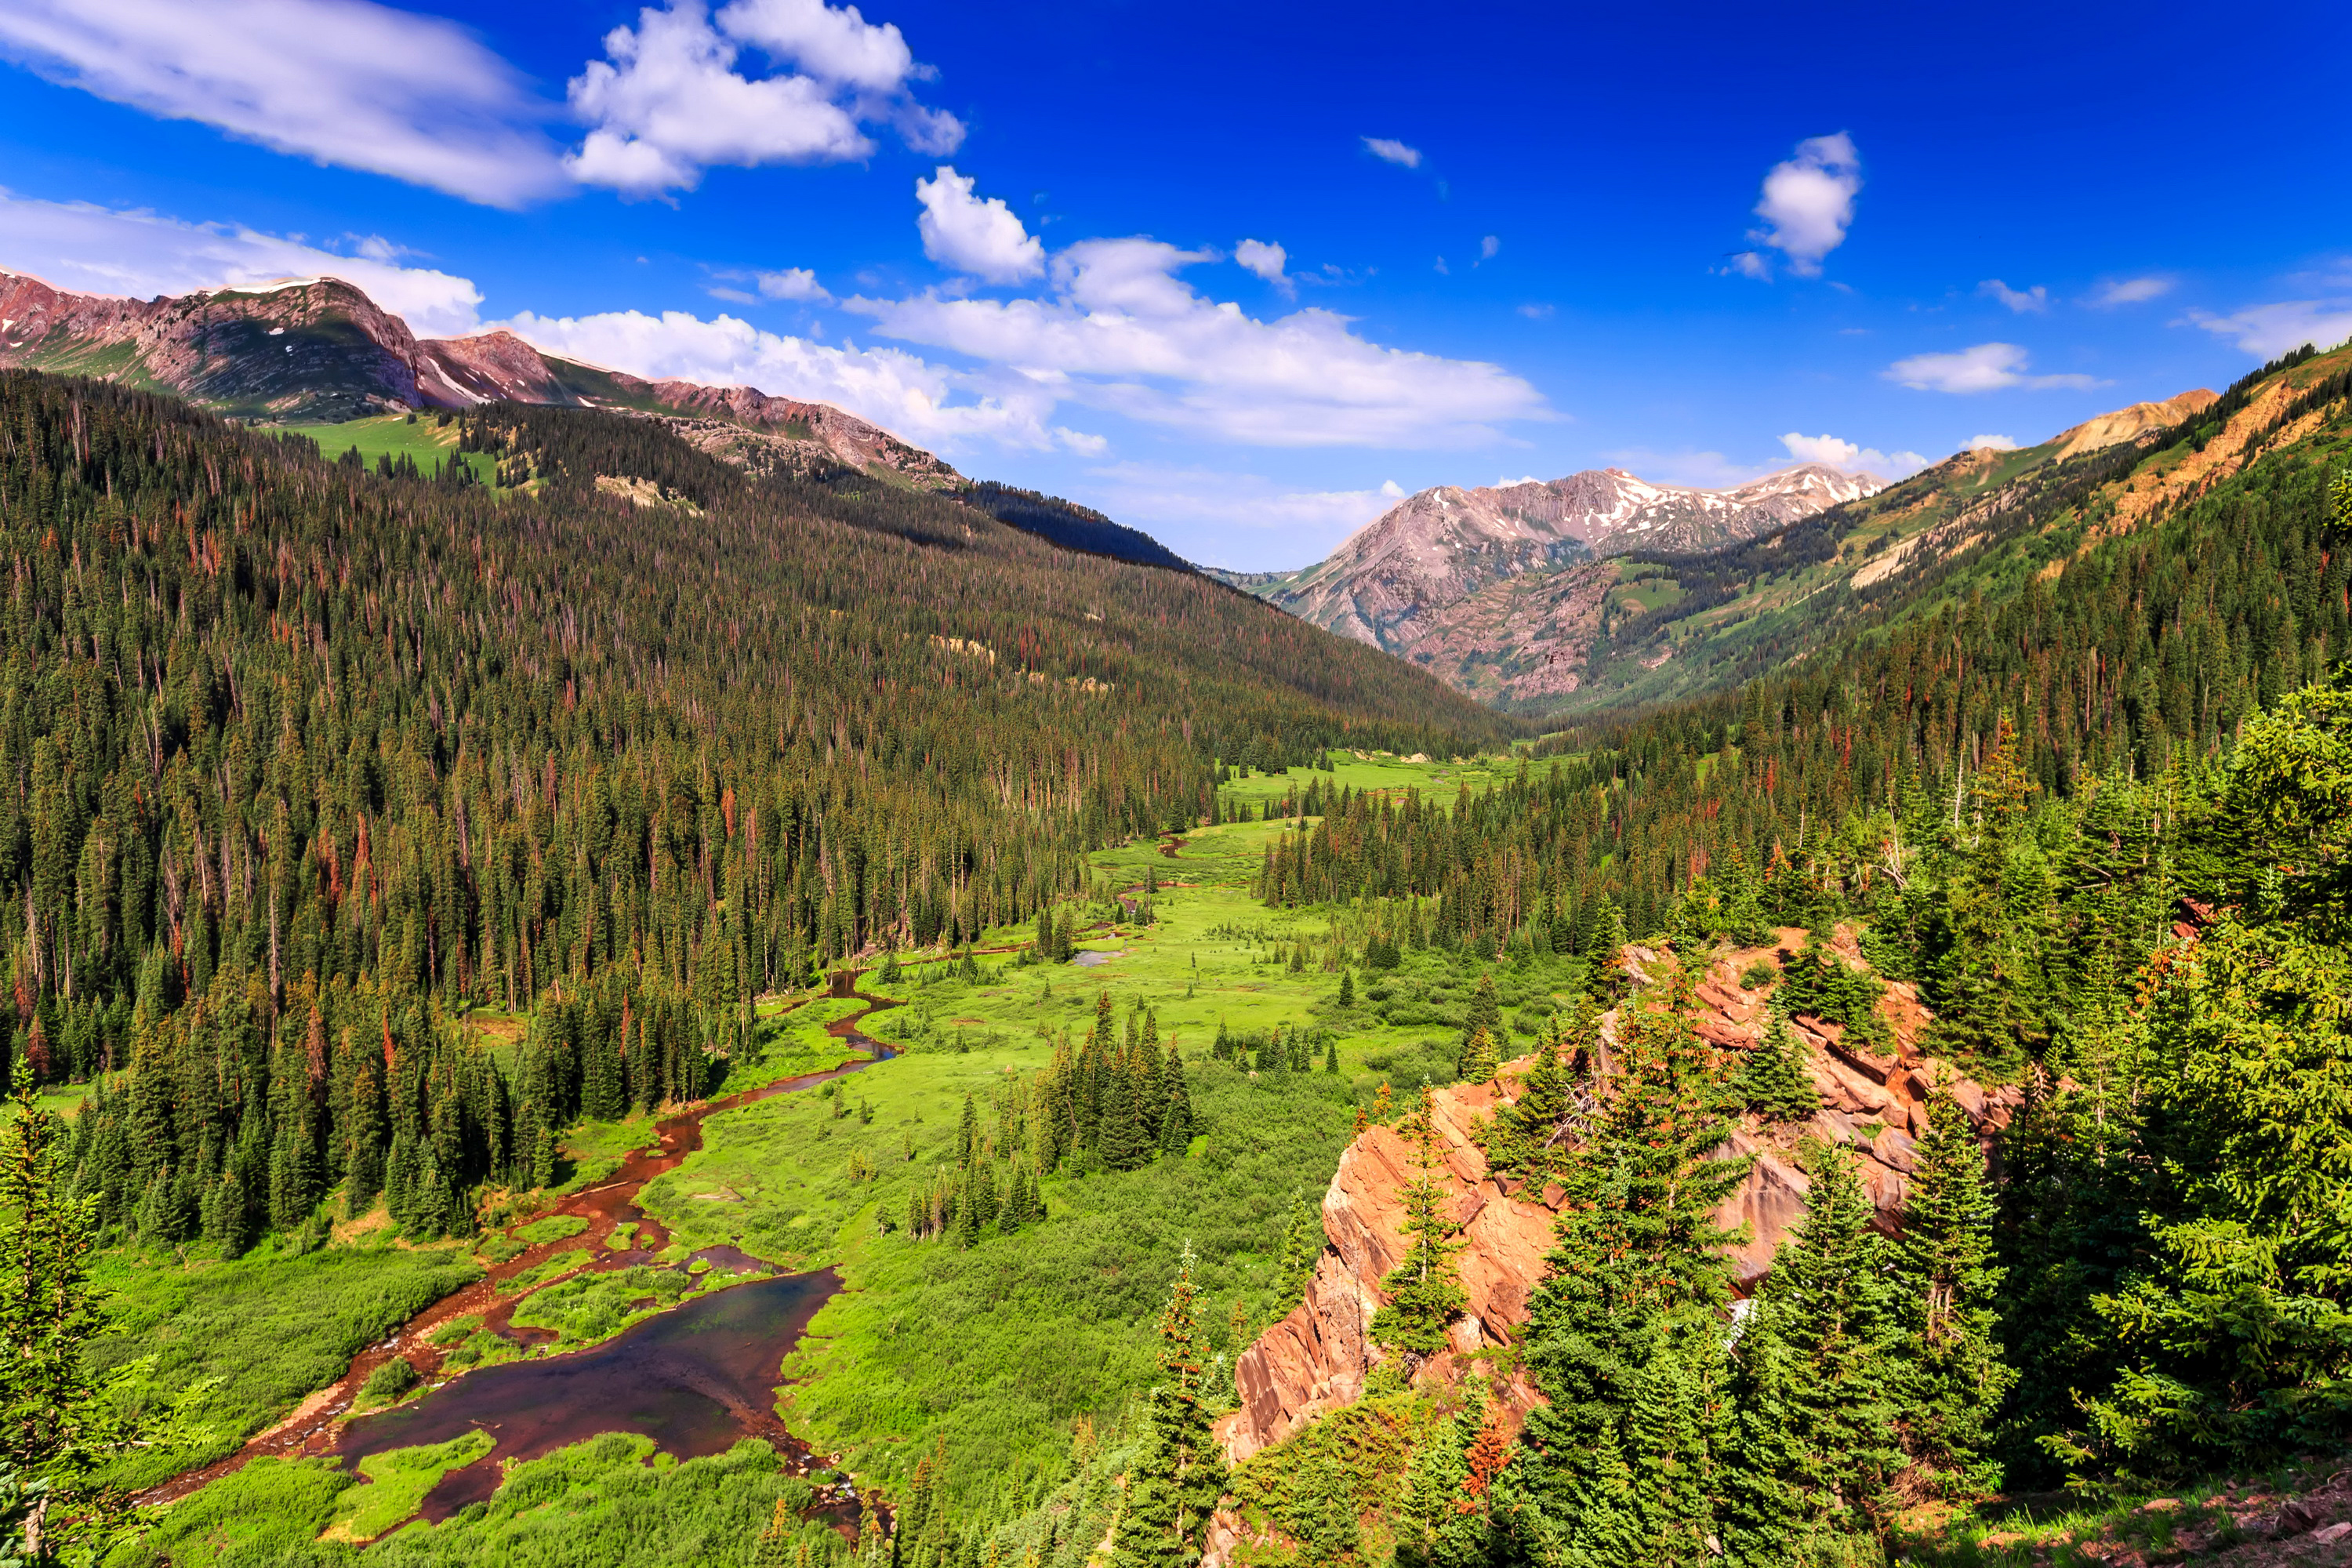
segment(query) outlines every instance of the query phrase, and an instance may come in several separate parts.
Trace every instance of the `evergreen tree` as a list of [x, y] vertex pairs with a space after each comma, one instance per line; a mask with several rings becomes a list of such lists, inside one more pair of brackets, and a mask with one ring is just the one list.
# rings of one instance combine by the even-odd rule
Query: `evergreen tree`
[[1896, 1502], [1892, 1487], [1906, 1463], [1896, 1431], [1903, 1406], [1903, 1339], [1900, 1307], [1889, 1272], [1885, 1243], [1872, 1227], [1875, 1213], [1849, 1153], [1831, 1147], [1817, 1161], [1806, 1214], [1780, 1248], [1740, 1336], [1742, 1355], [1787, 1356], [1787, 1377], [1778, 1384], [1779, 1408], [1758, 1413], [1780, 1426], [1786, 1441], [1784, 1479], [1796, 1489], [1801, 1536], [1882, 1538]]
[[1806, 1121], [1818, 1111], [1821, 1102], [1818, 1089], [1803, 1061], [1802, 1048], [1775, 996], [1763, 1038], [1748, 1054], [1731, 1087], [1742, 1106], [1761, 1115], [1767, 1122], [1784, 1123]]
[[1112, 1547], [1114, 1562], [1123, 1568], [1185, 1568], [1200, 1559], [1210, 1521], [1223, 1495], [1225, 1477], [1222, 1450], [1211, 1432], [1212, 1395], [1205, 1374], [1206, 1351], [1199, 1337], [1192, 1253], [1188, 1247], [1160, 1326], [1160, 1364], [1166, 1379], [1150, 1395], [1144, 1444], [1130, 1468]]
[[2003, 1274], [1992, 1262], [1995, 1205], [1985, 1180], [1983, 1152], [1968, 1115], [1947, 1091], [1931, 1097], [1929, 1130], [1920, 1142], [1895, 1254], [1895, 1282], [1905, 1338], [1904, 1443], [1912, 1463], [1911, 1488], [1957, 1500], [1987, 1495], [2000, 1487], [2000, 1468], [1989, 1458], [1991, 1420], [2018, 1375], [2004, 1361], [1997, 1336], [1996, 1298]]
[[1441, 1177], [1433, 1115], [1433, 1091], [1424, 1084], [1418, 1108], [1402, 1130], [1414, 1151], [1414, 1174], [1400, 1194], [1404, 1209], [1401, 1224], [1407, 1238], [1405, 1255], [1381, 1283], [1389, 1300], [1374, 1315], [1369, 1334], [1376, 1343], [1410, 1359], [1408, 1365], [1447, 1348], [1449, 1325], [1463, 1311], [1467, 1300], [1453, 1258], [1465, 1244], [1459, 1238], [1451, 1188]]
[[1558, 1160], [1553, 1173], [1564, 1194], [1545, 1281], [1533, 1299], [1522, 1338], [1527, 1363], [1549, 1403], [1529, 1414], [1518, 1456], [1506, 1475], [1514, 1524], [1527, 1550], [1593, 1563], [1638, 1561], [1646, 1521], [1675, 1515], [1657, 1488], [1678, 1479], [1654, 1464], [1634, 1469], [1643, 1381], [1662, 1353], [1698, 1368], [1719, 1339], [1731, 1279], [1722, 1248], [1735, 1237], [1714, 1222], [1715, 1211], [1746, 1177], [1746, 1161], [1713, 1158], [1731, 1133], [1726, 1063], [1691, 1025], [1696, 977], [1679, 964], [1620, 1015], [1617, 1071], [1581, 1142]]
[[1479, 1035], [1483, 1032], [1487, 1036], [1486, 1051], [1491, 1056], [1494, 1050], [1494, 1040], [1502, 1026], [1499, 1005], [1496, 994], [1491, 973], [1483, 973], [1466, 1012], [1457, 1055], [1457, 1077], [1471, 1081], [1483, 1081], [1472, 1074], [1472, 1053]]
[[15, 1537], [0, 1549], [12, 1561], [31, 1564], [98, 1559], [136, 1527], [130, 1498], [97, 1478], [109, 1458], [164, 1435], [161, 1427], [130, 1413], [144, 1405], [131, 1395], [148, 1366], [135, 1363], [101, 1381], [90, 1369], [88, 1350], [105, 1327], [102, 1293], [90, 1279], [98, 1239], [94, 1200], [67, 1195], [63, 1165], [69, 1134], [62, 1121], [36, 1100], [34, 1075], [19, 1064], [10, 1112], [0, 1131], [0, 1521]]
[[1459, 1074], [1464, 1080], [1476, 1085], [1491, 1081], [1499, 1069], [1498, 1053], [1494, 1036], [1487, 1028], [1481, 1027], [1472, 1037], [1460, 1064]]

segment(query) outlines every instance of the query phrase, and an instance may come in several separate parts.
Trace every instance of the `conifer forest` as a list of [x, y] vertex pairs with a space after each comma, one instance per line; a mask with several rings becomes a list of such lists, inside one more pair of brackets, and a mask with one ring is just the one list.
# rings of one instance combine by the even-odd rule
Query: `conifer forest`
[[[1495, 711], [1402, 659], [1293, 617], [1092, 512], [1003, 485], [935, 491], [846, 466], [745, 470], [645, 413], [493, 403], [419, 418], [456, 436], [446, 462], [359, 458], [150, 390], [0, 370], [0, 1563], [139, 1564], [790, 1564], [794, 1568], [1822, 1568], [2183, 1560], [2305, 1538], [2271, 1500], [2333, 1487], [2352, 1426], [2352, 353], [2277, 360], [2182, 425], [2055, 466], [1975, 544], [1896, 593], [1824, 589], [1814, 644], [1757, 647], [1714, 689], [1562, 721]], [[1788, 526], [1790, 552], [1828, 562], [1874, 513], [1860, 501]], [[1730, 605], [1764, 548], [1752, 541], [1676, 568]], [[2245, 460], [2187, 488], [2160, 482], [2229, 430]]]

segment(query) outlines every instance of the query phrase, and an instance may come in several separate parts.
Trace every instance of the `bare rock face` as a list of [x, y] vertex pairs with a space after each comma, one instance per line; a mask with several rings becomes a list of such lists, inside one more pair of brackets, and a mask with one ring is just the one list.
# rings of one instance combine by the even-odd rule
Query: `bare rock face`
[[[1884, 1226], [1895, 1228], [1934, 1088], [1944, 1084], [1988, 1139], [2009, 1121], [2021, 1097], [2015, 1088], [1989, 1092], [1916, 1048], [1930, 1016], [1909, 984], [1891, 983], [1880, 1004], [1895, 1044], [1885, 1055], [1845, 1045], [1840, 1026], [1800, 1015], [1792, 1020], [1823, 1105], [1811, 1122], [1770, 1129], [1748, 1117], [1720, 1153], [1753, 1157], [1746, 1181], [1717, 1214], [1718, 1224], [1746, 1227], [1748, 1238], [1730, 1249], [1736, 1278], [1744, 1291], [1768, 1272], [1776, 1248], [1804, 1212], [1810, 1183], [1792, 1153], [1806, 1135], [1854, 1151]], [[1235, 1373], [1241, 1408], [1220, 1423], [1219, 1435], [1235, 1463], [1290, 1435], [1316, 1415], [1360, 1397], [1368, 1373], [1387, 1353], [1369, 1341], [1369, 1324], [1384, 1299], [1378, 1285], [1405, 1255], [1402, 1190], [1415, 1172], [1413, 1151], [1393, 1128], [1371, 1126], [1345, 1150], [1321, 1207], [1328, 1243], [1302, 1303], [1239, 1356]], [[1507, 1064], [1494, 1082], [1441, 1088], [1432, 1097], [1442, 1168], [1465, 1245], [1456, 1261], [1469, 1303], [1454, 1331], [1456, 1353], [1507, 1345], [1546, 1275], [1559, 1189], [1538, 1193], [1491, 1173], [1476, 1139], [1477, 1125], [1517, 1093], [1532, 1057]], [[1697, 988], [1699, 1034], [1727, 1051], [1754, 1048], [1767, 1026], [1766, 992], [1744, 990], [1737, 976], [1776, 949], [1763, 946], [1717, 957]], [[1623, 956], [1635, 979], [1645, 979], [1662, 955], [1634, 945]], [[1840, 928], [1833, 948], [1852, 966], [1864, 968], [1851, 928]], [[1522, 1412], [1540, 1397], [1522, 1381], [1498, 1393]], [[1434, 1357], [1422, 1375], [1450, 1376], [1453, 1356]], [[1806, 932], [1782, 931], [1779, 948], [1794, 951]], [[1603, 1040], [1614, 1037], [1614, 1015], [1603, 1021]]]

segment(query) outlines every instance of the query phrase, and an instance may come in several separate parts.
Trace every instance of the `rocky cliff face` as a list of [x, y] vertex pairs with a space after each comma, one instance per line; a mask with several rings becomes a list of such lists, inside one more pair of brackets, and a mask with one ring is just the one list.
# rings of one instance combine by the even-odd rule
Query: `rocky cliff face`
[[[1774, 1251], [1803, 1211], [1809, 1180], [1792, 1158], [1797, 1142], [1807, 1134], [1858, 1152], [1868, 1188], [1890, 1229], [1901, 1209], [1931, 1089], [1945, 1084], [1987, 1137], [2007, 1122], [2021, 1097], [2015, 1089], [1989, 1092], [1918, 1051], [1917, 1041], [1930, 1016], [1910, 986], [1890, 984], [1880, 1006], [1895, 1043], [1885, 1056], [1846, 1046], [1840, 1027], [1801, 1016], [1794, 1020], [1823, 1107], [1809, 1123], [1768, 1130], [1748, 1118], [1722, 1152], [1756, 1155], [1747, 1180], [1717, 1216], [1726, 1226], [1747, 1225], [1750, 1237], [1731, 1254], [1742, 1289], [1768, 1272]], [[1373, 1126], [1345, 1151], [1321, 1208], [1328, 1244], [1301, 1305], [1249, 1346], [1235, 1364], [1240, 1409], [1220, 1424], [1220, 1436], [1236, 1461], [1286, 1437], [1317, 1415], [1360, 1396], [1367, 1373], [1385, 1356], [1365, 1332], [1382, 1299], [1378, 1283], [1404, 1256], [1401, 1192], [1414, 1167], [1411, 1149], [1393, 1129]], [[1516, 1093], [1532, 1058], [1508, 1064], [1492, 1083], [1454, 1085], [1434, 1094], [1434, 1121], [1465, 1247], [1457, 1258], [1469, 1305], [1454, 1334], [1457, 1352], [1506, 1345], [1544, 1277], [1559, 1189], [1536, 1192], [1490, 1173], [1475, 1137], [1477, 1123]], [[1698, 988], [1698, 1032], [1727, 1050], [1751, 1049], [1763, 1037], [1766, 992], [1744, 990], [1737, 976], [1770, 947], [1734, 952], [1715, 961]], [[1626, 955], [1637, 977], [1660, 963], [1658, 954], [1635, 946]], [[1522, 1382], [1505, 1393], [1522, 1410], [1539, 1396]], [[1847, 963], [1863, 966], [1848, 929], [1836, 942]], [[1786, 931], [1779, 946], [1793, 951], [1805, 932]], [[1438, 1357], [1429, 1374], [1445, 1376], [1451, 1356]]]
[[22, 366], [157, 387], [233, 416], [290, 422], [332, 422], [417, 408], [459, 409], [495, 400], [622, 409], [674, 419], [680, 434], [700, 448], [760, 471], [804, 472], [819, 464], [887, 469], [926, 488], [952, 489], [961, 478], [939, 458], [835, 406], [774, 397], [748, 387], [713, 387], [678, 380], [652, 381], [547, 354], [509, 331], [453, 339], [416, 339], [401, 318], [383, 310], [359, 289], [332, 278], [142, 300], [69, 293], [26, 275], [0, 271], [0, 367]]
[[1271, 592], [1275, 601], [1304, 619], [1406, 655], [1441, 611], [1506, 578], [1638, 549], [1696, 552], [1749, 538], [1880, 488], [1876, 480], [1807, 463], [1724, 490], [1653, 484], [1622, 469], [1589, 470], [1551, 481], [1473, 489], [1441, 487], [1412, 495], [1347, 541], [1330, 557]]

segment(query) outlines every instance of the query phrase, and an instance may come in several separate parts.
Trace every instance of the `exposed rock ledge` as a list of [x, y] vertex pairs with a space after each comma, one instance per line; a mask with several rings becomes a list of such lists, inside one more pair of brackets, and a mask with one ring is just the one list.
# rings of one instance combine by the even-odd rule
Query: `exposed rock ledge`
[[[2007, 1122], [2021, 1097], [2015, 1089], [1989, 1092], [1916, 1049], [1930, 1016], [1909, 984], [1891, 983], [1880, 1005], [1896, 1043], [1893, 1054], [1880, 1057], [1841, 1044], [1841, 1028], [1800, 1016], [1794, 1022], [1824, 1107], [1808, 1124], [1763, 1130], [1749, 1117], [1724, 1152], [1758, 1154], [1748, 1179], [1717, 1215], [1725, 1226], [1748, 1225], [1750, 1238], [1732, 1253], [1742, 1289], [1762, 1278], [1780, 1240], [1802, 1213], [1809, 1183], [1790, 1154], [1804, 1134], [1858, 1149], [1869, 1191], [1890, 1228], [1904, 1199], [1930, 1089], [1942, 1079], [1987, 1137]], [[1412, 1171], [1412, 1151], [1396, 1130], [1375, 1125], [1349, 1144], [1322, 1203], [1327, 1245], [1301, 1304], [1240, 1355], [1235, 1373], [1241, 1408], [1219, 1423], [1219, 1436], [1236, 1462], [1286, 1436], [1318, 1415], [1361, 1396], [1367, 1373], [1385, 1356], [1366, 1333], [1381, 1300], [1377, 1284], [1404, 1255], [1400, 1192]], [[1507, 1344], [1543, 1275], [1559, 1189], [1538, 1194], [1491, 1174], [1473, 1134], [1477, 1122], [1517, 1094], [1531, 1058], [1507, 1064], [1496, 1081], [1441, 1088], [1433, 1096], [1435, 1128], [1466, 1245], [1457, 1258], [1469, 1305], [1454, 1333], [1459, 1353]], [[1726, 1048], [1751, 1048], [1767, 1023], [1765, 994], [1744, 991], [1736, 976], [1771, 948], [1753, 948], [1717, 959], [1698, 988], [1698, 1032]], [[1659, 959], [1654, 951], [1630, 946], [1624, 956], [1638, 977]], [[1852, 965], [1862, 966], [1850, 928], [1840, 928], [1834, 946]], [[1538, 1397], [1521, 1382], [1502, 1393], [1522, 1412]], [[1806, 933], [1788, 929], [1778, 945], [1793, 951]], [[1431, 1370], [1444, 1376], [1450, 1353]]]

